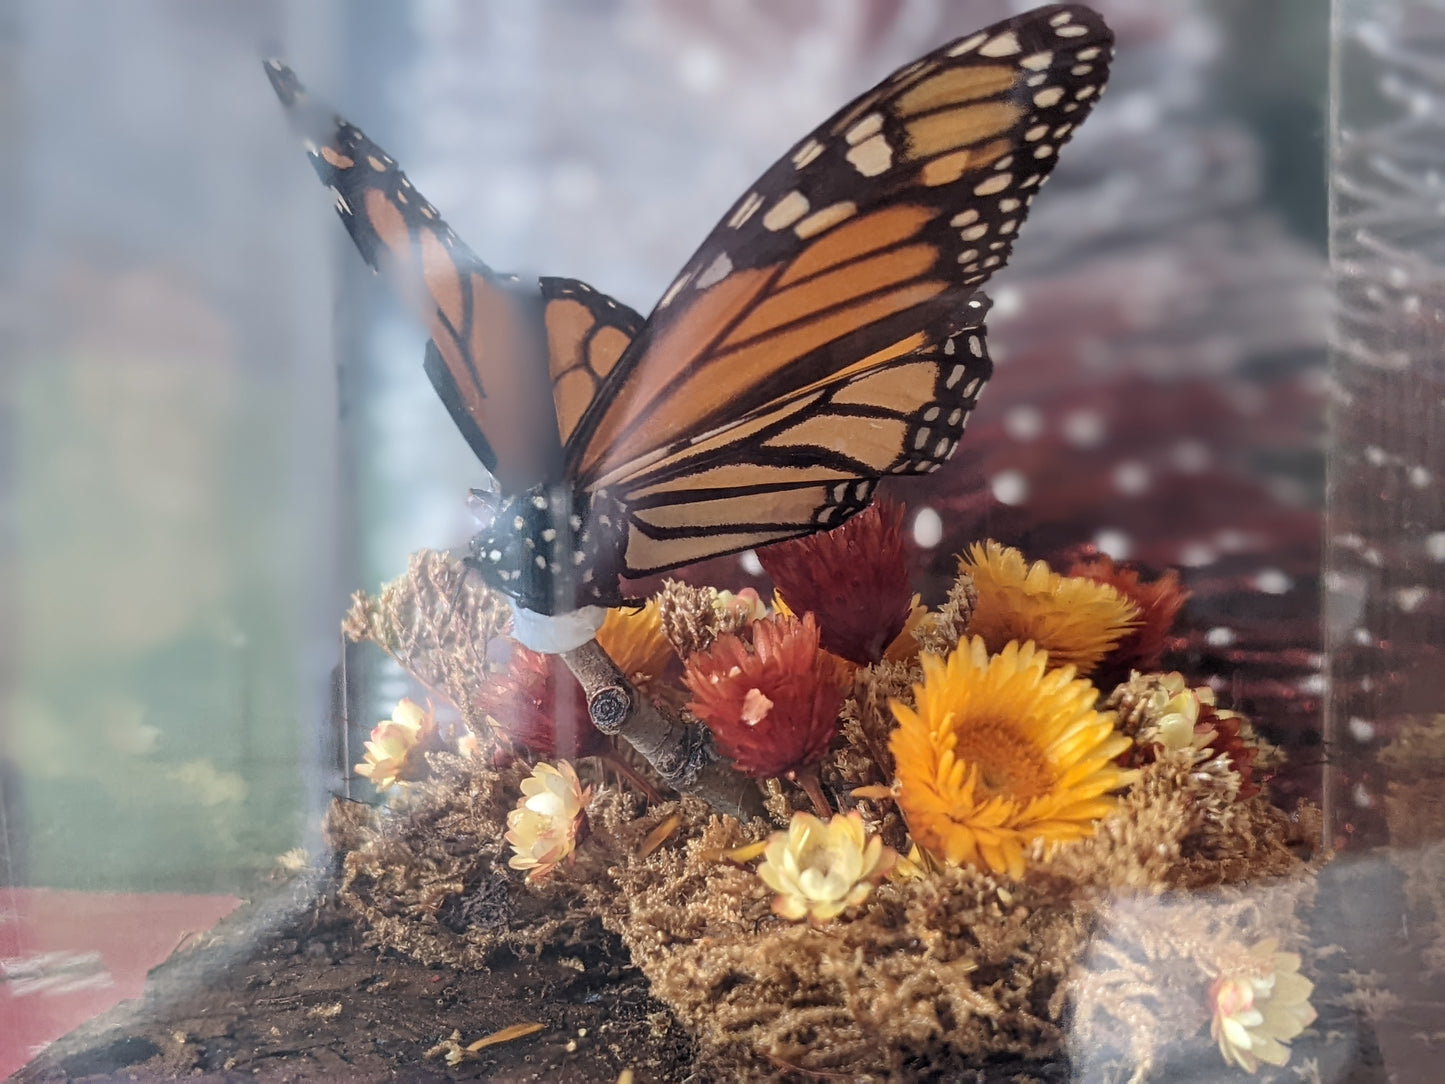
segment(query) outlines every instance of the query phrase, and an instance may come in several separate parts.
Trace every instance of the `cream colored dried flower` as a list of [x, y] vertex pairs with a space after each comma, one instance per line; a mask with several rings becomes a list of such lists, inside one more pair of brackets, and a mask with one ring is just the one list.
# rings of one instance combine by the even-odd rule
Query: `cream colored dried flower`
[[714, 609], [718, 616], [720, 625], [725, 631], [732, 631], [765, 618], [768, 614], [768, 608], [755, 589], [745, 588], [736, 593], [725, 590], [717, 590], [712, 600]]
[[1300, 974], [1301, 957], [1297, 954], [1277, 952], [1277, 940], [1269, 939], [1253, 946], [1244, 965], [1220, 974], [1209, 987], [1208, 997], [1213, 1016], [1210, 1030], [1226, 1062], [1253, 1074], [1262, 1062], [1282, 1067], [1289, 1058], [1288, 1042], [1300, 1034], [1317, 1016], [1308, 1000], [1314, 985]]
[[1159, 685], [1149, 697], [1146, 709], [1152, 721], [1152, 733], [1141, 733], [1141, 740], [1154, 740], [1171, 751], [1207, 746], [1209, 735], [1205, 735], [1202, 742], [1195, 729], [1199, 719], [1201, 703], [1207, 693], [1209, 703], [1213, 703], [1213, 692], [1206, 687], [1195, 691], [1189, 688], [1183, 676], [1178, 673], [1168, 673], [1160, 678]]
[[566, 761], [559, 761], [557, 766], [538, 762], [530, 776], [521, 783], [522, 796], [515, 809], [508, 814], [508, 830], [505, 836], [515, 853], [508, 863], [512, 868], [528, 870], [527, 880], [535, 884], [546, 878], [560, 861], [574, 850], [587, 805], [592, 798], [592, 788], [583, 788], [572, 765]]
[[420, 746], [436, 731], [433, 711], [421, 707], [409, 699], [402, 699], [397, 705], [391, 718], [377, 723], [365, 745], [364, 761], [353, 768], [357, 774], [369, 779], [378, 790], [384, 790], [398, 783], [411, 780], [421, 766]]
[[456, 745], [458, 754], [468, 759], [480, 758], [484, 755], [485, 749], [479, 736], [468, 728], [458, 737]]
[[826, 823], [810, 813], [795, 812], [788, 829], [770, 835], [758, 874], [777, 894], [772, 907], [777, 915], [794, 921], [808, 917], [817, 922], [827, 921], [866, 899], [876, 882], [886, 876], [898, 857], [876, 834], [868, 838], [861, 815], [855, 810], [846, 815], [835, 815]]

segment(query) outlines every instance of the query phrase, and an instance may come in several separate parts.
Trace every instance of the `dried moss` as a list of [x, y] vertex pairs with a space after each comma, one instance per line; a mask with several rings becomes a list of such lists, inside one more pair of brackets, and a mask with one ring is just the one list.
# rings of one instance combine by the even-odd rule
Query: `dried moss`
[[970, 575], [961, 571], [951, 586], [944, 604], [916, 631], [915, 637], [922, 651], [939, 655], [946, 655], [954, 649], [967, 631], [978, 597], [976, 588]]
[[450, 554], [422, 549], [411, 556], [407, 573], [384, 586], [376, 597], [357, 591], [342, 626], [343, 634], [355, 643], [366, 639], [377, 644], [427, 688], [456, 705], [472, 732], [491, 740], [483, 709], [474, 703], [475, 692], [494, 663], [489, 654], [511, 619], [509, 606], [467, 570], [464, 564]]
[[740, 1067], [757, 1057], [812, 1072], [900, 1070], [915, 1058], [937, 1065], [985, 1050], [1033, 1056], [1058, 1044], [1059, 1029], [1043, 1015], [1041, 979], [1060, 980], [1084, 923], [1058, 920], [1059, 910], [1042, 907], [1044, 886], [1028, 886], [1021, 897], [1004, 899], [994, 878], [975, 870], [949, 870], [928, 879], [880, 886], [856, 918], [818, 928], [773, 919], [768, 892], [751, 868], [736, 866], [720, 857], [762, 834], [731, 819], [708, 818], [694, 805], [687, 809], [681, 842], [644, 859], [627, 860], [613, 871], [617, 891], [607, 892], [604, 922], [619, 933], [659, 995], [715, 1054], [732, 1054]]
[[[404, 803], [373, 818], [335, 815], [331, 833], [352, 848], [345, 858], [342, 898], [365, 921], [371, 942], [434, 964], [482, 968], [497, 951], [527, 952], [599, 937], [598, 923], [619, 936], [660, 997], [696, 1035], [710, 1058], [741, 1078], [785, 1067], [812, 1073], [866, 1073], [907, 1080], [921, 1065], [945, 1074], [996, 1057], [1039, 1059], [1068, 1052], [1111, 1074], [1147, 1070], [1180, 1043], [1197, 1043], [1208, 1022], [1203, 991], [1230, 955], [1270, 935], [1298, 945], [1302, 912], [1313, 896], [1313, 866], [1302, 853], [1316, 828], [1312, 810], [1291, 818], [1259, 799], [1229, 803], [1230, 779], [1198, 769], [1187, 754], [1176, 752], [1142, 768], [1140, 780], [1092, 838], [1035, 856], [1027, 874], [1017, 883], [974, 868], [944, 869], [880, 885], [856, 913], [820, 927], [783, 921], [771, 914], [771, 894], [752, 868], [728, 860], [729, 851], [765, 837], [768, 825], [717, 817], [695, 798], [660, 804], [638, 817], [631, 801], [604, 787], [588, 812], [592, 831], [540, 891], [508, 869], [502, 832], [526, 768], [495, 769], [450, 755], [433, 757], [434, 779], [411, 789]], [[793, 797], [779, 787], [774, 799], [787, 808]]]
[[[819, 928], [777, 920], [770, 912], [770, 893], [753, 872], [722, 857], [761, 836], [763, 828], [708, 816], [699, 805], [670, 806], [618, 831], [611, 846], [617, 861], [605, 888], [592, 889], [606, 924], [619, 933], [659, 996], [717, 1057], [731, 1058], [740, 1071], [757, 1058], [814, 1073], [877, 1073], [907, 1076], [909, 1065], [964, 1066], [997, 1056], [1040, 1058], [1062, 1051], [1067, 1021], [1070, 1049], [1135, 1068], [1152, 1064], [1161, 1050], [1198, 1036], [1210, 973], [1228, 954], [1270, 935], [1297, 944], [1301, 910], [1313, 896], [1313, 869], [1294, 852], [1307, 829], [1257, 799], [1221, 821], [1200, 800], [1204, 786], [1167, 760], [1149, 767], [1135, 797], [1101, 825], [1097, 836], [1039, 861], [1020, 883], [971, 868], [942, 870], [878, 887], [858, 915]], [[684, 819], [669, 844], [648, 858], [635, 857], [635, 845], [660, 818], [680, 812]], [[1224, 888], [1194, 897], [1174, 890], [1223, 883], [1234, 876], [1269, 888]], [[1230, 832], [1259, 838], [1224, 843]]]
[[435, 775], [428, 781], [408, 789], [397, 805], [380, 811], [365, 825], [348, 822], [350, 848], [344, 856], [339, 897], [364, 922], [368, 944], [398, 951], [428, 964], [483, 969], [496, 952], [534, 953], [549, 945], [569, 945], [597, 939], [596, 921], [579, 895], [560, 884], [538, 891], [525, 885], [522, 875], [507, 868], [510, 851], [502, 835], [528, 767], [519, 762], [500, 770], [484, 767], [479, 761], [441, 753], [430, 758]]
[[697, 587], [668, 578], [664, 583], [659, 598], [661, 622], [664, 632], [678, 657], [684, 660], [694, 653], [706, 649], [718, 635], [719, 615], [713, 603], [716, 593], [707, 588]]
[[[337, 810], [327, 827], [344, 856], [341, 898], [365, 923], [370, 941], [434, 964], [479, 969], [499, 951], [528, 952], [617, 934], [662, 1001], [697, 1035], [707, 1056], [740, 1080], [784, 1069], [819, 1075], [957, 1076], [991, 1058], [1044, 1059], [1069, 1051], [1086, 1074], [1120, 1078], [1147, 1072], [1178, 1046], [1206, 1042], [1208, 982], [1249, 947], [1269, 936], [1292, 948], [1302, 941], [1302, 914], [1313, 898], [1320, 816], [1310, 805], [1286, 815], [1262, 797], [1241, 798], [1241, 777], [1217, 750], [1158, 748], [1090, 838], [1047, 851], [1037, 844], [1019, 881], [969, 868], [937, 869], [880, 884], [855, 912], [820, 927], [775, 918], [769, 888], [730, 853], [766, 837], [769, 825], [715, 816], [695, 798], [656, 804], [639, 817], [632, 799], [601, 786], [588, 812], [590, 832], [540, 889], [509, 869], [503, 832], [527, 766], [495, 767], [445, 754], [429, 758], [434, 774], [378, 815]], [[469, 586], [450, 557], [422, 553], [407, 574], [375, 599], [357, 597], [347, 635], [374, 640], [464, 710], [504, 616], [486, 593]], [[822, 783], [841, 809], [855, 804], [853, 790], [892, 781], [890, 699], [911, 702], [920, 673], [915, 662], [887, 662], [857, 671], [841, 714], [840, 736], [821, 766]], [[663, 627], [681, 657], [705, 647], [729, 622], [709, 591], [669, 582], [661, 595]], [[1445, 815], [1420, 778], [1402, 775], [1391, 784], [1402, 836], [1438, 844]], [[952, 649], [968, 622], [972, 585], [960, 578], [947, 606], [921, 630], [920, 641], [937, 653]], [[907, 829], [893, 801], [856, 801], [867, 823], [898, 850], [908, 850]], [[1114, 693], [1128, 731], [1148, 726], [1147, 674]], [[1417, 906], [1445, 914], [1445, 861], [1418, 867]], [[809, 804], [792, 783], [766, 781], [767, 811], [779, 826]]]

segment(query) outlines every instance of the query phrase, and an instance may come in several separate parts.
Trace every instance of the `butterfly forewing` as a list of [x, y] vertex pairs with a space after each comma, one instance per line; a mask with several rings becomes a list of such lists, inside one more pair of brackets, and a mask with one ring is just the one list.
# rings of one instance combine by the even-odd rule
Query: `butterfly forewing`
[[337, 211], [366, 262], [385, 277], [425, 322], [431, 335], [425, 367], [437, 391], [477, 455], [507, 491], [523, 490], [539, 481], [561, 477], [561, 452], [543, 356], [546, 348], [537, 331], [538, 301], [512, 277], [493, 272], [463, 243], [387, 154], [358, 128], [308, 98], [292, 70], [275, 60], [266, 62], [266, 73], [308, 145], [308, 152], [319, 177], [334, 193]]
[[1059, 149], [1087, 114], [1105, 83], [1113, 38], [1096, 13], [1074, 4], [1038, 9], [945, 46], [897, 72], [836, 114], [797, 145], [740, 198], [669, 287], [639, 337], [601, 387], [567, 443], [568, 472], [584, 487], [627, 478], [631, 464], [648, 464], [659, 450], [832, 376], [933, 327], [952, 332], [962, 326], [964, 303], [1006, 260], [1033, 195], [1051, 171]]

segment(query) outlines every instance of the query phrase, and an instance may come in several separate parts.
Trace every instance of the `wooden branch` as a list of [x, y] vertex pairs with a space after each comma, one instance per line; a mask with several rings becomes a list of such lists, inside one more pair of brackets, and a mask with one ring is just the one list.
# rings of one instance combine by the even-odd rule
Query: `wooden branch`
[[718, 812], [745, 820], [766, 815], [757, 786], [717, 752], [706, 729], [696, 725], [687, 725], [666, 716], [636, 690], [594, 639], [561, 655], [583, 687], [594, 724], [605, 733], [623, 738], [646, 759], [672, 789], [699, 797]]

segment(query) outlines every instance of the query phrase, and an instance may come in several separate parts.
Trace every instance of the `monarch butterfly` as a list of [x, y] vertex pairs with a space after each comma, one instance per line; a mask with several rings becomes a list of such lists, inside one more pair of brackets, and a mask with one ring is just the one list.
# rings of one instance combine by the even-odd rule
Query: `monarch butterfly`
[[546, 277], [533, 284], [492, 270], [463, 244], [385, 152], [351, 124], [310, 101], [292, 71], [276, 59], [265, 62], [273, 87], [307, 141], [310, 158], [364, 259], [395, 282], [431, 332], [424, 367], [458, 427], [499, 485], [492, 523], [473, 538], [468, 563], [514, 603], [517, 618], [583, 613], [584, 625], [625, 600], [622, 581], [833, 527], [866, 507], [881, 476], [935, 471], [952, 455], [991, 367], [982, 326], [989, 303], [980, 288], [1005, 261], [1034, 195], [1106, 83], [1113, 36], [1098, 14], [1078, 4], [1045, 6], [951, 42], [895, 72], [807, 135], [743, 194], [671, 283], [648, 318], [577, 280]]

